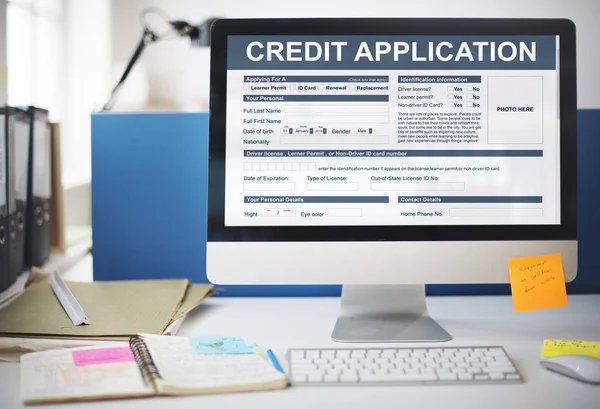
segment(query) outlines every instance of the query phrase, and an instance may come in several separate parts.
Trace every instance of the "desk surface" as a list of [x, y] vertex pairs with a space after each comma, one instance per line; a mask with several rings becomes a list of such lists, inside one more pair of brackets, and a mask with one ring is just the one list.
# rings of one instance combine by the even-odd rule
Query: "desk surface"
[[[569, 306], [564, 308], [518, 313], [513, 313], [510, 297], [436, 297], [427, 299], [431, 315], [453, 335], [453, 340], [439, 345], [503, 345], [526, 380], [519, 385], [487, 385], [373, 387], [291, 387], [286, 390], [278, 391], [192, 397], [167, 397], [101, 402], [67, 404], [67, 408], [137, 409], [173, 407], [178, 409], [221, 408], [263, 409], [268, 408], [366, 408], [375, 403], [378, 408], [435, 408], [512, 409], [523, 408], [558, 409], [597, 408], [600, 401], [600, 386], [586, 385], [547, 371], [538, 364], [543, 338], [570, 339], [600, 339], [600, 295], [569, 296]], [[339, 310], [339, 298], [211, 298], [190, 314], [180, 331], [180, 335], [241, 335], [259, 343], [264, 348], [272, 348], [283, 362], [286, 347], [343, 347], [349, 344], [336, 344], [329, 338]], [[0, 407], [4, 409], [21, 407], [19, 396], [19, 365], [14, 363], [0, 363]], [[394, 345], [376, 344], [382, 347]]]

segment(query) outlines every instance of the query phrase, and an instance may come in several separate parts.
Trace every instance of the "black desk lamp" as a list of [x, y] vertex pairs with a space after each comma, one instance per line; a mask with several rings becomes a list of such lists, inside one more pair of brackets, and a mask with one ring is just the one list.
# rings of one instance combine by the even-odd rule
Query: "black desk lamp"
[[[141, 17], [143, 28], [143, 35], [116, 86], [114, 87], [108, 100], [103, 106], [102, 111], [107, 111], [111, 110], [116, 100], [117, 95], [145, 47], [150, 43], [174, 37], [189, 37], [193, 47], [206, 47], [210, 46], [210, 28], [212, 24], [218, 18], [212, 18], [205, 20], [201, 25], [193, 25], [185, 21], [177, 20], [170, 20], [166, 14], [160, 9], [151, 8], [142, 12]], [[164, 35], [159, 35], [149, 28], [145, 20], [145, 16], [151, 13], [155, 13], [160, 15], [168, 24], [172, 30]]]

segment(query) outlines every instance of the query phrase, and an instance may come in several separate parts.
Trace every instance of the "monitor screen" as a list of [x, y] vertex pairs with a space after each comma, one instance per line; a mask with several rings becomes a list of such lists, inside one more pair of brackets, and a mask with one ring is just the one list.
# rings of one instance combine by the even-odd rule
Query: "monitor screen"
[[227, 73], [225, 175], [225, 226], [495, 225], [500, 224], [539, 225], [560, 225], [559, 70], [559, 36], [547, 35], [373, 35], [367, 36], [229, 35], [227, 41]]

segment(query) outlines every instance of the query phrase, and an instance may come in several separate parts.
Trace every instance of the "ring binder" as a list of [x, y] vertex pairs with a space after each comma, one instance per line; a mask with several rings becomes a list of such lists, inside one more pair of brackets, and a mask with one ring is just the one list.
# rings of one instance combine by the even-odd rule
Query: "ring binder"
[[129, 341], [129, 345], [137, 364], [140, 369], [141, 374], [146, 384], [153, 384], [158, 379], [162, 379], [157, 367], [142, 337], [140, 336], [132, 336]]

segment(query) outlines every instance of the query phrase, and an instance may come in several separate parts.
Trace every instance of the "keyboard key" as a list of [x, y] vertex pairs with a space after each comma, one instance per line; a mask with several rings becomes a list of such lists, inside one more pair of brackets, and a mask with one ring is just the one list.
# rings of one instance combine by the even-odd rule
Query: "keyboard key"
[[487, 373], [492, 373], [496, 372], [503, 373], [513, 373], [517, 371], [512, 367], [498, 366], [494, 366], [492, 367], [482, 368], [482, 372]]
[[438, 379], [438, 377], [434, 374], [392, 374], [394, 375], [390, 375], [390, 380], [395, 381], [434, 381]]
[[453, 373], [440, 373], [439, 375], [439, 379], [442, 381], [447, 381], [451, 380], [453, 381], [458, 379], [457, 374]]
[[344, 374], [340, 376], [339, 381], [342, 382], [355, 382], [359, 379], [357, 374], [353, 373], [344, 373]]
[[475, 376], [474, 374], [474, 379], [477, 380], [488, 380], [490, 379], [488, 375], [486, 374], [476, 374]]
[[503, 373], [495, 372], [490, 372], [489, 375], [490, 379], [495, 380], [503, 380], [505, 376], [504, 375]]
[[321, 382], [323, 379], [323, 374], [321, 373], [313, 373], [309, 375], [308, 376], [308, 382]]
[[308, 376], [304, 374], [294, 374], [292, 380], [295, 383], [302, 383], [307, 382], [308, 378]]

